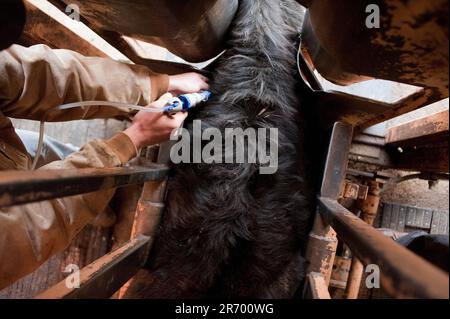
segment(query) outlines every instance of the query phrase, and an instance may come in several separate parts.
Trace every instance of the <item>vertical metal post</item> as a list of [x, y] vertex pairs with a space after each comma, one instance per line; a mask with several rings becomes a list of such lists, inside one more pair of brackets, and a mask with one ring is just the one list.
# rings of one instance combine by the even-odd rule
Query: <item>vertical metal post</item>
[[[141, 196], [138, 202], [134, 221], [131, 233], [131, 238], [134, 238], [139, 235], [149, 236], [153, 239], [161, 219], [165, 206], [164, 202], [168, 178], [167, 177], [162, 180], [149, 182], [144, 184]], [[158, 164], [165, 165], [169, 163], [170, 159], [170, 150], [173, 142], [169, 141], [160, 145], [156, 161]], [[122, 287], [119, 293], [119, 298], [121, 298], [125, 295], [128, 288], [132, 283], [134, 279], [131, 279]], [[155, 160], [156, 154], [154, 147], [147, 150], [146, 157], [150, 160]], [[152, 245], [152, 241], [149, 245], [149, 249]]]
[[[160, 218], [165, 206], [164, 203], [167, 181], [167, 177], [162, 180], [145, 183], [143, 189], [141, 196], [138, 202], [135, 218], [132, 231], [132, 238], [140, 234], [153, 237], [155, 234]], [[160, 145], [156, 162], [164, 166], [170, 162], [170, 150], [173, 144], [172, 140]], [[155, 159], [155, 154], [154, 149], [149, 149], [146, 156], [151, 160]]]
[[[337, 122], [334, 126], [329, 146], [321, 189], [320, 196], [337, 200], [339, 196], [345, 178], [348, 161], [348, 156], [353, 134], [353, 127], [349, 124], [341, 122]], [[317, 212], [313, 228], [309, 235], [309, 240], [306, 253], [306, 257], [309, 263], [307, 273], [315, 272], [323, 274], [327, 286], [330, 280], [337, 244], [336, 232], [324, 221], [319, 212]]]
[[165, 180], [145, 183], [141, 196], [138, 202], [136, 213], [131, 236], [133, 238], [140, 234], [153, 237], [155, 233], [160, 220], [161, 215], [164, 209], [164, 198], [167, 181], [167, 179], [163, 179]]
[[[370, 181], [369, 186], [369, 192], [367, 198], [359, 203], [362, 213], [360, 218], [368, 224], [372, 226], [376, 217], [380, 201], [380, 191], [378, 183], [375, 181]], [[360, 260], [353, 255], [352, 261], [345, 292], [345, 299], [357, 299], [358, 297], [364, 270], [364, 267]]]
[[306, 258], [309, 262], [307, 271], [308, 273], [315, 272], [321, 273], [324, 277], [325, 282], [328, 287], [331, 276], [332, 268], [336, 252], [337, 242], [336, 233], [330, 226], [325, 223], [319, 213], [316, 213], [316, 215], [313, 228], [309, 235], [309, 240], [306, 252]]

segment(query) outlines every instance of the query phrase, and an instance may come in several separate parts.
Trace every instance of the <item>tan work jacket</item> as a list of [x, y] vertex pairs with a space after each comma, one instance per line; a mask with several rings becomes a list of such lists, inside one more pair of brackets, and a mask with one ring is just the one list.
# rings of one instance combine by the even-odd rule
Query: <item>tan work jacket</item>
[[[87, 100], [95, 100], [125, 102], [146, 106], [168, 90], [168, 76], [153, 73], [143, 66], [132, 65], [98, 57], [86, 57], [70, 50], [53, 50], [43, 44], [26, 48], [18, 45], [14, 45], [0, 53], [0, 170], [25, 170], [30, 168], [31, 160], [23, 144], [16, 134], [8, 117], [24, 119], [40, 120], [49, 109], [65, 103]], [[105, 209], [115, 190], [109, 190], [7, 208], [0, 208], [0, 290], [37, 268], [51, 256], [65, 248], [82, 228]], [[136, 148], [126, 134], [120, 133], [108, 140], [95, 140], [88, 143], [78, 152], [61, 161], [52, 162], [39, 170], [99, 167], [117, 167], [125, 164], [137, 154]], [[128, 116], [127, 110], [99, 107], [83, 111], [78, 108], [61, 111], [49, 112], [47, 121], [59, 121]]]

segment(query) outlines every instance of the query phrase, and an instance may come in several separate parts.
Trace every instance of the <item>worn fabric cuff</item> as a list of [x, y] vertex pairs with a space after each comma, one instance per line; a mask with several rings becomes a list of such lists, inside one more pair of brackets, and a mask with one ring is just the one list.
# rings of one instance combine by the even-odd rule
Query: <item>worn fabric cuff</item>
[[137, 148], [128, 136], [124, 132], [120, 132], [104, 142], [110, 147], [120, 160], [123, 166], [132, 159], [137, 156], [138, 152]]

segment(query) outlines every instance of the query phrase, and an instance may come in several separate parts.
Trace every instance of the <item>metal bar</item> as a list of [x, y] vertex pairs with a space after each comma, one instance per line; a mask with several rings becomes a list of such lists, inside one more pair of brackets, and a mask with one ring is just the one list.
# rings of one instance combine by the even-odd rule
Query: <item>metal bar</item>
[[25, 26], [19, 42], [28, 46], [40, 43], [48, 45], [53, 48], [68, 49], [76, 51], [87, 56], [94, 56], [107, 57], [115, 59], [126, 59], [126, 57], [88, 28], [80, 24], [75, 23], [64, 11], [66, 7], [61, 11], [47, 1], [41, 0], [26, 0], [24, 3], [26, 7], [27, 17]]
[[[361, 219], [369, 225], [372, 226], [377, 215], [380, 201], [380, 191], [378, 183], [375, 181], [369, 181], [369, 193], [366, 199], [358, 201], [359, 206], [362, 212]], [[357, 299], [359, 294], [361, 283], [363, 276], [364, 270], [363, 265], [359, 259], [355, 256], [353, 256], [350, 270], [345, 291], [345, 297], [348, 299]]]
[[305, 289], [304, 297], [308, 299], [331, 299], [331, 297], [328, 290], [328, 286], [323, 275], [324, 274], [312, 272], [308, 274]]
[[[353, 129], [351, 125], [341, 122], [337, 122], [334, 126], [329, 146], [321, 190], [321, 195], [337, 199], [342, 188], [347, 168], [348, 156], [353, 133]], [[315, 272], [323, 274], [326, 284], [329, 284], [337, 246], [337, 240], [335, 231], [324, 221], [321, 215], [317, 213], [315, 219], [313, 228], [309, 235], [309, 240], [306, 252], [306, 258], [309, 262], [307, 271], [308, 273]]]
[[321, 115], [319, 121], [320, 126], [327, 129], [337, 121], [341, 121], [352, 124], [353, 126], [364, 129], [425, 106], [444, 99], [446, 96], [440, 93], [438, 89], [429, 88], [425, 88], [417, 92], [412, 94], [394, 103], [389, 103], [378, 101], [363, 97], [346, 93], [334, 91], [321, 91], [313, 93], [317, 107], [317, 112]]
[[60, 282], [35, 298], [39, 299], [97, 299], [108, 298], [115, 292], [142, 267], [146, 260], [151, 241], [151, 237], [142, 236], [138, 236], [116, 250], [100, 258], [84, 268], [80, 272], [80, 284], [79, 288], [69, 288], [65, 280]]
[[391, 167], [402, 170], [439, 173], [447, 173], [449, 170], [449, 148], [448, 141], [449, 140], [437, 143], [436, 142], [431, 145], [412, 147], [402, 147], [401, 150], [394, 149], [389, 151], [390, 157], [392, 159], [392, 163]]
[[[165, 208], [164, 201], [168, 179], [167, 177], [162, 180], [149, 182], [145, 183], [137, 207], [131, 235], [132, 237], [140, 235], [149, 236], [153, 238], [155, 235], [163, 213]], [[139, 287], [139, 281], [142, 280], [138, 275], [124, 285], [118, 294], [118, 298], [134, 298], [133, 293], [134, 287]], [[160, 145], [158, 155], [156, 161], [161, 164], [168, 164], [170, 161], [170, 150], [173, 144], [171, 140]], [[151, 156], [153, 155], [147, 152], [147, 156]], [[152, 248], [150, 244], [149, 249]]]
[[[161, 219], [165, 206], [163, 201], [167, 183], [167, 179], [159, 181], [145, 183], [140, 198], [138, 202], [131, 234], [132, 238], [143, 235], [148, 236], [153, 239]], [[134, 286], [139, 286], [139, 282], [140, 278], [133, 277], [127, 282], [123, 286], [118, 293], [117, 297], [120, 299], [125, 298], [135, 298], [127, 294], [130, 288]], [[148, 252], [152, 248], [152, 242], [148, 246]]]
[[168, 169], [166, 166], [158, 165], [146, 168], [140, 167], [114, 168], [93, 168], [74, 170], [41, 170], [32, 172], [26, 171], [8, 171], [0, 173], [0, 207], [10, 206], [52, 199], [60, 197], [75, 195], [107, 189], [137, 184], [141, 184], [148, 181], [159, 180], [168, 175]]
[[[62, 2], [67, 5], [69, 4], [78, 5], [82, 15], [89, 23], [89, 27], [102, 34], [101, 30], [116, 32], [128, 36], [166, 48], [171, 52], [189, 62], [202, 62], [217, 56], [224, 48], [224, 39], [238, 7], [238, 0], [199, 0], [191, 1], [167, 0], [162, 2], [158, 0], [132, 1], [105, 0], [101, 1], [95, 0], [52, 0], [52, 2]], [[128, 17], [134, 17], [131, 22]], [[176, 11], [176, 16], [172, 13]]]
[[164, 196], [167, 182], [167, 178], [163, 180], [145, 183], [144, 186], [141, 197], [138, 202], [135, 219], [132, 232], [132, 237], [136, 236], [140, 234], [148, 236], [154, 236], [162, 213], [165, 207], [164, 202]]
[[353, 133], [353, 129], [351, 125], [343, 122], [338, 122], [334, 124], [332, 135], [329, 146], [321, 189], [320, 196], [324, 197], [337, 199], [339, 197], [340, 191], [343, 185], [347, 168], [348, 156], [352, 140]]
[[401, 115], [442, 100], [448, 96], [448, 89], [446, 94], [437, 88], [426, 87], [421, 90], [406, 97], [393, 104], [389, 104], [392, 106], [387, 111], [380, 114], [375, 115], [370, 119], [369, 119], [357, 125], [362, 128], [366, 128], [388, 120]]
[[309, 235], [308, 244], [306, 251], [306, 257], [308, 264], [307, 273], [315, 272], [320, 273], [324, 276], [325, 281], [328, 285], [330, 281], [338, 242], [337, 243], [336, 232], [326, 223], [325, 223], [322, 217], [318, 212], [316, 215], [313, 228]]
[[327, 198], [319, 198], [319, 211], [326, 221], [331, 225], [350, 248], [352, 252], [364, 265], [373, 264], [378, 265], [380, 272], [380, 279], [381, 285], [387, 294], [396, 298], [449, 298], [449, 275], [388, 238], [387, 238], [339, 204], [336, 200]]
[[359, 292], [362, 278], [364, 270], [364, 266], [363, 265], [359, 260], [359, 259], [354, 256], [353, 256], [349, 273], [345, 289], [345, 291], [344, 295], [346, 299], [358, 299]]
[[448, 141], [449, 131], [449, 110], [447, 110], [420, 118], [416, 120], [412, 121], [390, 128], [386, 137], [386, 143], [389, 145], [398, 146], [413, 145], [417, 144], [422, 145], [426, 143], [431, 143], [437, 140], [444, 140]]

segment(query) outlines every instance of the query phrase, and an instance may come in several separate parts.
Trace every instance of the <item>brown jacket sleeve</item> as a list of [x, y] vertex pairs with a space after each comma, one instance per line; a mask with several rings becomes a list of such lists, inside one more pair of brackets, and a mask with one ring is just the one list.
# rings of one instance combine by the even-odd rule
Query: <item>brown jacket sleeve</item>
[[[46, 111], [65, 103], [92, 100], [123, 102], [140, 105], [147, 105], [158, 98], [167, 91], [169, 79], [167, 75], [154, 74], [147, 67], [119, 62], [107, 58], [91, 57], [86, 57], [73, 51], [60, 49], [53, 50], [44, 45], [37, 45], [27, 48], [18, 45], [14, 45], [0, 53], [0, 111], [6, 116], [10, 117], [37, 120], [42, 120]], [[60, 111], [50, 112], [46, 120], [51, 121], [59, 121], [79, 119], [104, 118], [116, 116], [127, 115], [127, 110], [121, 110], [111, 107], [92, 107], [85, 110], [79, 108]]]
[[[0, 289], [4, 288], [25, 275], [35, 270], [50, 257], [66, 248], [71, 241], [80, 230], [106, 208], [114, 193], [114, 189], [81, 195], [73, 196], [13, 207], [0, 209]], [[115, 167], [123, 165], [136, 156], [136, 148], [126, 134], [119, 133], [107, 141], [97, 140], [91, 141], [78, 152], [72, 154], [64, 160], [52, 162], [39, 170], [103, 167]]]
[[[157, 98], [167, 90], [168, 76], [153, 74], [144, 67], [125, 64], [102, 58], [89, 58], [67, 50], [52, 50], [45, 46], [39, 45], [29, 48], [14, 45], [7, 50], [0, 52], [0, 124], [4, 123], [0, 130], [15, 135], [10, 123], [2, 114], [12, 117], [40, 120], [42, 116], [49, 108], [65, 103], [84, 100], [107, 100], [145, 105]], [[37, 268], [51, 256], [65, 248], [79, 231], [97, 215], [104, 210], [113, 195], [114, 189], [82, 195], [73, 196], [30, 204], [0, 209], [0, 290]], [[119, 133], [107, 141], [95, 140], [85, 145], [82, 150], [61, 161], [52, 162], [40, 169], [66, 169], [94, 167], [114, 167], [123, 165], [136, 155], [137, 150], [129, 138], [124, 133]], [[87, 111], [69, 110], [59, 113], [52, 113], [50, 120], [60, 121], [73, 119], [106, 117], [127, 114], [121, 110], [101, 108]], [[10, 167], [8, 161], [22, 159], [22, 148], [14, 138], [7, 138], [8, 134], [0, 134], [0, 144], [8, 146], [0, 152], [0, 170]], [[15, 167], [26, 169], [23, 164]], [[2, 157], [6, 162], [2, 165]]]

